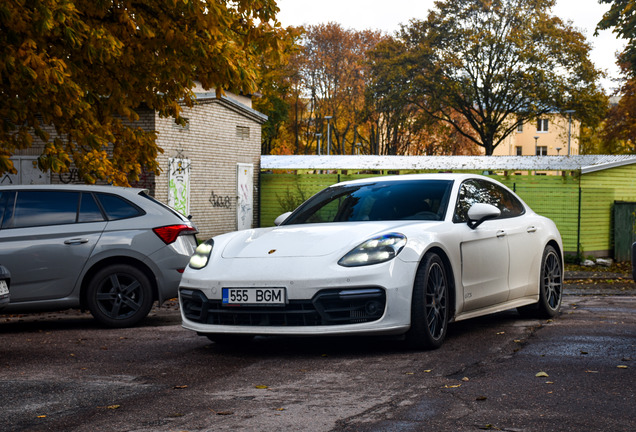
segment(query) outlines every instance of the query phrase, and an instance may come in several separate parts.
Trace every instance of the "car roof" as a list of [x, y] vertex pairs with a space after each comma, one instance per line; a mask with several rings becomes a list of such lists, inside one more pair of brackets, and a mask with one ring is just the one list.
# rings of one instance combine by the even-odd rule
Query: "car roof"
[[456, 173], [433, 173], [429, 174], [411, 174], [393, 175], [373, 177], [342, 182], [336, 185], [351, 185], [372, 183], [381, 182], [404, 181], [433, 180], [441, 180], [462, 181], [471, 178], [480, 178], [488, 180], [492, 180], [490, 178], [476, 174]]
[[0, 191], [9, 189], [14, 190], [39, 190], [74, 191], [97, 192], [124, 194], [130, 194], [137, 195], [141, 192], [146, 192], [149, 190], [142, 188], [122, 187], [118, 186], [104, 185], [64, 184], [41, 184], [37, 185], [0, 185]]

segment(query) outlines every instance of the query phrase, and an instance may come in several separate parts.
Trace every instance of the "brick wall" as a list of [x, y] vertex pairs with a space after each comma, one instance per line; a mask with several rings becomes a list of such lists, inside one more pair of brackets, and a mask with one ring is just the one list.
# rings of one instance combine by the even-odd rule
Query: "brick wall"
[[209, 99], [192, 108], [185, 108], [183, 114], [190, 121], [186, 127], [177, 126], [172, 119], [157, 118], [158, 144], [165, 152], [158, 157], [163, 172], [156, 179], [156, 198], [164, 202], [168, 203], [169, 158], [178, 157], [190, 159], [190, 213], [200, 232], [199, 239], [206, 239], [216, 235], [235, 230], [237, 226], [237, 163], [248, 163], [254, 165], [254, 217], [253, 226], [257, 226], [258, 204], [258, 178], [260, 159], [261, 137], [261, 124], [228, 104], [222, 100]]

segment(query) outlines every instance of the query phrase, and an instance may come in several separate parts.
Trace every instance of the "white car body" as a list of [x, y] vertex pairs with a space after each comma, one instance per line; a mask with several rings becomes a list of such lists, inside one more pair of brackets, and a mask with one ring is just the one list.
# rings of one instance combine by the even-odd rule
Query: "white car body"
[[[466, 223], [453, 222], [453, 215], [459, 188], [463, 181], [470, 179], [494, 182], [486, 177], [458, 174], [437, 174], [384, 177], [344, 183], [339, 185], [365, 185], [375, 182], [434, 180], [452, 180], [450, 199], [443, 220], [392, 220], [293, 224], [234, 232], [215, 237], [208, 262], [202, 269], [186, 268], [179, 288], [184, 328], [209, 336], [249, 334], [254, 335], [351, 335], [404, 334], [411, 328], [414, 284], [420, 264], [427, 253], [433, 252], [444, 259], [452, 270], [447, 274], [450, 299], [446, 321], [455, 321], [538, 303], [542, 256], [547, 244], [552, 244], [558, 252], [562, 269], [562, 243], [558, 230], [552, 221], [536, 214], [523, 201], [524, 212], [523, 216], [483, 221], [478, 227], [472, 228]], [[326, 325], [269, 325], [265, 322], [239, 325], [210, 323], [208, 319], [194, 319], [192, 304], [188, 303], [194, 293], [205, 302], [221, 300], [223, 288], [249, 288], [285, 287], [286, 303], [314, 298], [318, 293], [327, 290], [364, 297], [380, 290], [385, 293], [385, 309], [379, 318], [365, 322], [330, 323]], [[366, 240], [390, 233], [398, 233], [406, 237], [406, 243], [395, 258], [376, 264], [347, 267], [339, 264], [339, 260]], [[249, 314], [252, 306], [221, 306], [221, 309]]]

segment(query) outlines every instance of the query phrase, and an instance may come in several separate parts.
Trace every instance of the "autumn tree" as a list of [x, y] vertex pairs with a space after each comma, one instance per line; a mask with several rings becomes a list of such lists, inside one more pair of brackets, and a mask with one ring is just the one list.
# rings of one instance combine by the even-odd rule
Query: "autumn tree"
[[610, 154], [636, 154], [636, 89], [636, 0], [599, 0], [599, 3], [610, 4], [611, 6], [597, 26], [597, 30], [612, 29], [614, 33], [627, 41], [626, 47], [618, 56], [618, 61], [624, 81], [617, 93], [619, 97], [618, 102], [610, 107], [607, 115], [597, 136], [601, 136], [596, 148], [598, 152]]
[[609, 108], [609, 112], [603, 123], [601, 135], [601, 142], [599, 147], [600, 153], [609, 154], [636, 154], [636, 79], [631, 74], [630, 70], [632, 66], [628, 61], [620, 64], [624, 75], [629, 76], [620, 89], [620, 97], [617, 102]]
[[[369, 124], [371, 151], [375, 154], [448, 155], [466, 155], [477, 154], [476, 145], [447, 124], [427, 115], [412, 99], [412, 90], [411, 81], [403, 78], [410, 76], [420, 64], [408, 51], [404, 41], [389, 36], [377, 44], [375, 48], [368, 53], [367, 58], [369, 69], [366, 97], [366, 119]], [[464, 119], [456, 113], [452, 114], [455, 123], [462, 125], [462, 130], [467, 130]]]
[[297, 147], [294, 142], [294, 136], [288, 125], [293, 122], [292, 107], [300, 98], [301, 91], [298, 61], [300, 57], [298, 53], [301, 48], [298, 42], [303, 32], [303, 28], [296, 28], [288, 27], [288, 36], [283, 42], [280, 56], [274, 58], [267, 55], [261, 56], [259, 67], [259, 78], [257, 86], [260, 97], [254, 98], [253, 107], [268, 116], [268, 120], [263, 124], [261, 133], [262, 139], [262, 154], [296, 154]]
[[575, 108], [579, 120], [602, 109], [606, 100], [597, 86], [599, 74], [589, 58], [590, 47], [582, 34], [571, 25], [550, 14], [555, 0], [472, 0], [460, 1], [447, 0], [436, 2], [436, 6], [425, 21], [414, 20], [408, 25], [403, 27], [398, 36], [403, 44], [407, 63], [411, 65], [400, 79], [409, 86], [409, 99], [431, 118], [446, 122], [467, 139], [482, 147], [488, 156], [510, 134], [515, 131], [517, 122], [531, 121], [545, 113]]
[[620, 55], [621, 59], [621, 63], [627, 65], [631, 75], [636, 77], [636, 0], [599, 0], [598, 3], [611, 5], [610, 9], [604, 15], [602, 19], [597, 26], [597, 31], [611, 29], [618, 36], [626, 40], [627, 42], [625, 49]]
[[9, 157], [18, 150], [29, 148], [38, 139], [44, 143], [44, 151], [37, 161], [41, 169], [64, 173], [73, 163], [85, 181], [93, 182], [99, 179], [122, 185], [137, 179], [142, 169], [158, 173], [156, 155], [163, 150], [157, 147], [155, 132], [143, 130], [135, 125], [140, 108], [154, 109], [161, 117], [173, 117], [180, 125], [186, 121], [180, 115], [183, 104], [191, 107], [194, 102], [193, 87], [197, 81], [205, 88], [250, 92], [256, 89], [258, 57], [279, 55], [282, 43], [289, 35], [276, 20], [278, 9], [274, 0], [155, 0], [151, 1], [111, 0], [16, 0], [0, 2], [0, 172], [15, 172]]
[[417, 117], [418, 106], [409, 101], [409, 85], [402, 78], [409, 66], [404, 54], [403, 42], [392, 37], [388, 37], [376, 45], [374, 49], [369, 51], [367, 57], [367, 62], [369, 70], [365, 95], [365, 110], [362, 115], [369, 128], [369, 153], [376, 154], [404, 154], [409, 152], [411, 145], [419, 139], [416, 125], [422, 124]]
[[381, 33], [369, 30], [359, 31], [344, 29], [339, 24], [330, 23], [306, 28], [306, 32], [301, 42], [303, 49], [299, 54], [301, 58], [298, 63], [303, 93], [299, 95], [295, 109], [295, 127], [299, 153], [314, 153], [319, 139], [325, 155], [328, 151], [332, 154], [353, 154], [356, 150], [356, 142], [369, 142], [366, 132], [361, 129], [361, 114], [364, 109], [366, 54], [381, 38]]

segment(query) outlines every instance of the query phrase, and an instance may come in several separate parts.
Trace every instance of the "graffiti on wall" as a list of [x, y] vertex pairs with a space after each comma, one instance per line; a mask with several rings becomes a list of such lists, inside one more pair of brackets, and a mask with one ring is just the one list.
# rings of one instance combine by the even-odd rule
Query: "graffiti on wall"
[[79, 172], [77, 168], [72, 168], [67, 172], [58, 173], [58, 177], [60, 182], [65, 184], [74, 183], [82, 183], [81, 178], [80, 180]]
[[212, 205], [212, 207], [217, 208], [225, 208], [230, 209], [232, 204], [232, 200], [231, 196], [227, 196], [217, 195], [212, 191], [210, 196], [209, 201]]
[[181, 213], [185, 216], [189, 216], [190, 175], [190, 159], [179, 157], [169, 158], [169, 190], [168, 205]]
[[237, 207], [237, 230], [252, 228], [253, 214], [253, 164], [238, 163], [237, 166], [237, 194], [238, 198]]

